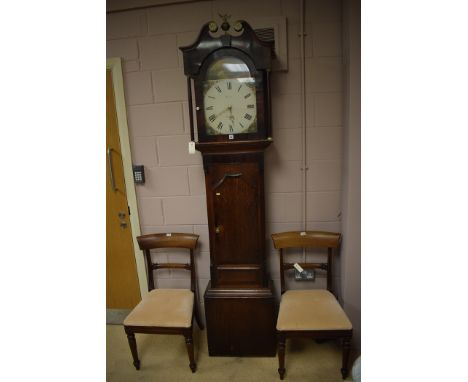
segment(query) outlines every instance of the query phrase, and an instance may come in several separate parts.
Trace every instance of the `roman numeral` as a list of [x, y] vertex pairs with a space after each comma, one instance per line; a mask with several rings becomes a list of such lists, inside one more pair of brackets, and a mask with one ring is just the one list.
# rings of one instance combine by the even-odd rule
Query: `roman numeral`
[[217, 118], [216, 117], [213, 113], [213, 115], [209, 116], [209, 120], [212, 122], [215, 122], [213, 121]]
[[238, 93], [240, 89], [241, 89], [242, 85], [243, 84], [241, 84], [238, 89]]
[[252, 115], [251, 115], [247, 113], [246, 113], [244, 117], [245, 119], [250, 120], [252, 119]]
[[239, 124], [243, 129], [244, 127], [244, 126], [240, 121]]
[[248, 103], [247, 108], [252, 109], [256, 106], [253, 104], [249, 104]]
[[249, 93], [243, 97], [245, 98], [246, 99], [251, 96], [251, 93]]
[[233, 132], [233, 126], [231, 125], [229, 125], [229, 128], [230, 132]]
[[216, 86], [215, 88], [220, 94], [221, 92], [221, 88], [218, 86]]
[[231, 90], [232, 84], [231, 86], [231, 82], [227, 82], [227, 89], [230, 90]]
[[210, 106], [205, 109], [207, 110], [213, 110], [213, 106]]
[[223, 124], [224, 123], [220, 122], [219, 123], [217, 127], [219, 130], [222, 130]]
[[212, 96], [208, 96], [208, 98], [214, 99], [216, 98]]

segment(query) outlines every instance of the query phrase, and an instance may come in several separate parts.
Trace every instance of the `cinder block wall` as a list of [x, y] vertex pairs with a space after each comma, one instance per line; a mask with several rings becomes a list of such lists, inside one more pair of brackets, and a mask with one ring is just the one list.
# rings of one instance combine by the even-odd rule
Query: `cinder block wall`
[[[279, 292], [279, 267], [277, 255], [271, 246], [270, 233], [302, 229], [302, 193], [301, 159], [302, 151], [300, 87], [299, 2], [290, 0], [238, 0], [234, 1], [208, 1], [180, 4], [107, 15], [107, 57], [123, 57], [123, 63], [129, 130], [134, 164], [144, 164], [146, 173], [146, 185], [136, 185], [142, 233], [186, 231], [200, 235], [199, 249], [196, 255], [200, 300], [203, 304], [203, 294], [209, 279], [209, 246], [204, 179], [201, 154], [188, 155], [189, 127], [186, 87], [182, 59], [177, 47], [190, 44], [195, 40], [202, 25], [212, 19], [219, 20], [218, 13], [230, 13], [233, 20], [265, 17], [286, 16], [288, 25], [288, 46], [289, 72], [273, 72], [272, 82], [273, 132], [274, 144], [266, 151], [265, 176], [267, 247], [268, 266], [278, 294]], [[311, 0], [306, 2], [306, 95], [308, 161], [307, 202], [308, 229], [327, 230], [341, 232], [340, 207], [342, 180], [342, 77], [341, 0]], [[159, 275], [159, 285], [165, 287], [187, 287], [189, 283], [188, 275], [180, 271], [168, 271]], [[302, 283], [301, 287], [317, 288], [325, 286], [325, 278], [319, 278], [313, 283]], [[335, 264], [335, 290], [339, 292], [339, 256]], [[181, 255], [177, 252], [166, 252], [153, 255], [172, 259]], [[302, 259], [302, 253], [291, 254], [291, 259]], [[306, 254], [309, 259], [316, 259], [320, 254]], [[290, 279], [293, 288], [298, 286]]]

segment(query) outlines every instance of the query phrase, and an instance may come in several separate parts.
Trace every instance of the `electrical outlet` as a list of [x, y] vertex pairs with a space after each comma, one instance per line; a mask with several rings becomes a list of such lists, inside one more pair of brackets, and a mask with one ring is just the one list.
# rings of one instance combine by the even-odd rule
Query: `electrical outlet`
[[309, 270], [304, 270], [301, 272], [299, 272], [296, 268], [295, 271], [295, 280], [298, 281], [314, 281], [315, 279], [315, 272], [313, 269]]

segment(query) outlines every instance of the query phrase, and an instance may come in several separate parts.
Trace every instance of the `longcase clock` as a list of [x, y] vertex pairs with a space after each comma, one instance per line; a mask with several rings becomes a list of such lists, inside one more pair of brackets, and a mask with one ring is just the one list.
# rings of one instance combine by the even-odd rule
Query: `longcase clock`
[[210, 271], [211, 279], [204, 296], [209, 355], [250, 356], [274, 356], [276, 311], [271, 284], [266, 267], [265, 252], [264, 151], [271, 142], [271, 128], [269, 75], [271, 66], [272, 48], [270, 44], [260, 41], [251, 27], [242, 20], [234, 25], [235, 32], [229, 34], [230, 26], [225, 19], [221, 27], [224, 32], [216, 36], [217, 25], [212, 22], [203, 26], [196, 42], [189, 46], [180, 48], [183, 53], [184, 69], [188, 85], [191, 138], [197, 150], [202, 153], [206, 188], [210, 245]]

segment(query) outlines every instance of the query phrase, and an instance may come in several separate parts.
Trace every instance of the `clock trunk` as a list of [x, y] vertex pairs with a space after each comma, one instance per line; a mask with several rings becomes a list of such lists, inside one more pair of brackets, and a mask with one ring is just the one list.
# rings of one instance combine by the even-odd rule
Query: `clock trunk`
[[208, 338], [209, 354], [213, 356], [275, 356], [275, 332], [276, 310], [271, 283], [268, 278], [265, 262], [265, 222], [263, 149], [257, 151], [244, 153], [204, 154], [204, 164], [210, 241], [211, 271], [211, 279], [204, 296]]

